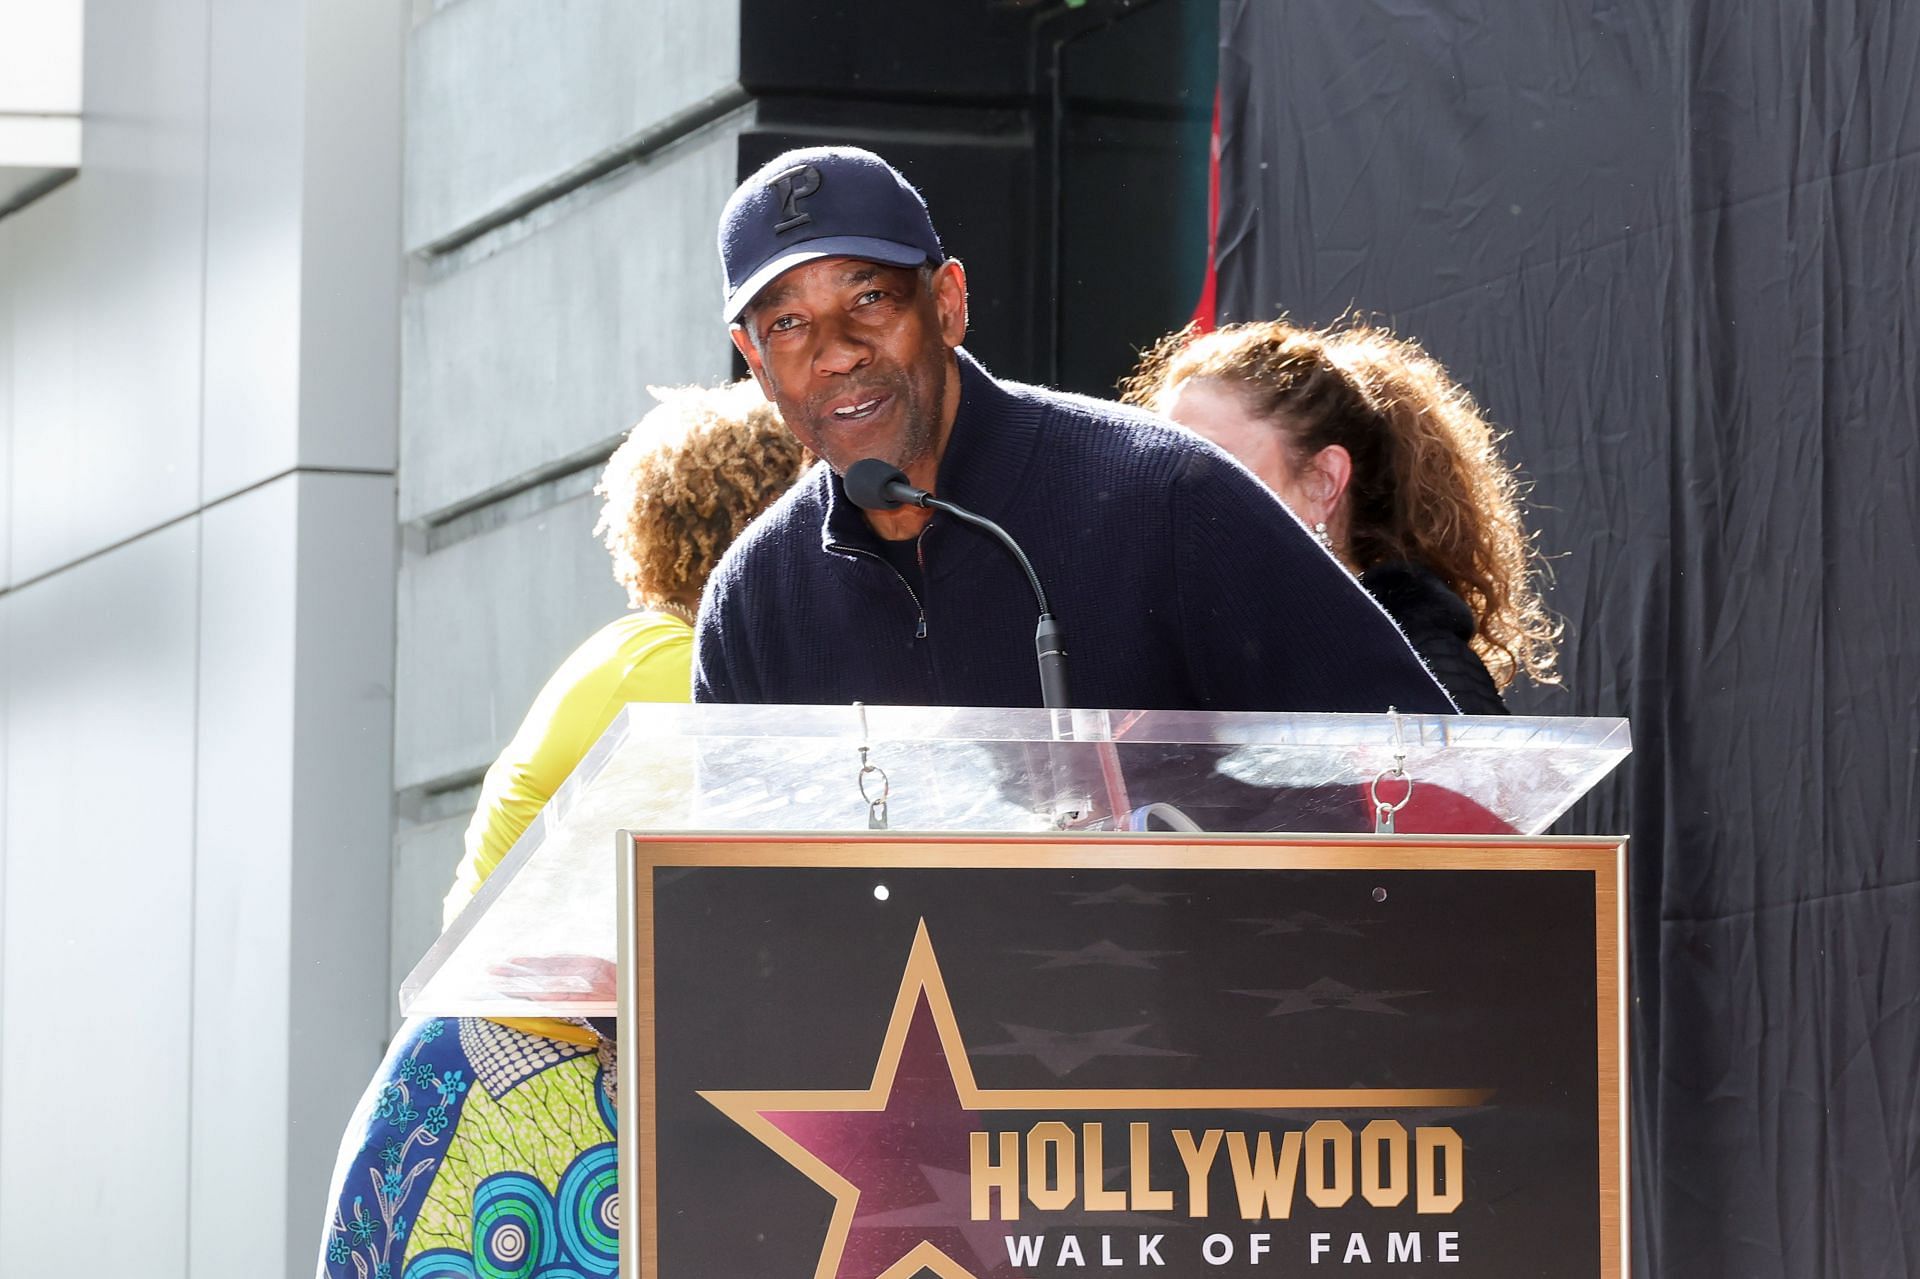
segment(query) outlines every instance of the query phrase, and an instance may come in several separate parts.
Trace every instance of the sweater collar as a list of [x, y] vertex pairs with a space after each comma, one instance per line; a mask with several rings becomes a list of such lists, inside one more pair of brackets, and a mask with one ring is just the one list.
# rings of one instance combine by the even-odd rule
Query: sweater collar
[[1471, 607], [1440, 578], [1425, 566], [1409, 561], [1388, 561], [1373, 566], [1360, 575], [1360, 583], [1402, 627], [1406, 629], [1437, 629], [1469, 641], [1477, 628]]
[[[1034, 401], [1017, 395], [1001, 384], [964, 347], [955, 350], [960, 378], [960, 395], [956, 415], [937, 473], [935, 494], [997, 521], [1016, 503], [1021, 488], [1031, 477], [1030, 462], [1039, 438], [1039, 407]], [[871, 548], [880, 540], [860, 510], [846, 495], [841, 476], [828, 469], [827, 510], [821, 526], [822, 547], [831, 551], [836, 545]]]

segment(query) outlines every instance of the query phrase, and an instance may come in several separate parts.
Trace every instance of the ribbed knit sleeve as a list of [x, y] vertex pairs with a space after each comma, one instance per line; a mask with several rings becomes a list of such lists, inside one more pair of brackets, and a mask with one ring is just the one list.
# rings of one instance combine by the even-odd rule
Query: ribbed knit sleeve
[[1409, 713], [1452, 713], [1455, 709], [1388, 616], [1256, 479], [1225, 459], [1199, 452], [1186, 459], [1169, 491], [1179, 614], [1190, 671], [1204, 707], [1316, 712], [1384, 712], [1390, 705]]
[[819, 560], [816, 531], [827, 483], [825, 465], [817, 465], [746, 528], [717, 564], [704, 587], [696, 625], [691, 697], [697, 703], [758, 703], [796, 700], [789, 690], [769, 690], [769, 662], [776, 671], [781, 660], [805, 660], [797, 651], [824, 648], [832, 637], [805, 631], [795, 635], [787, 625], [803, 587], [792, 565]]
[[753, 682], [750, 670], [743, 669], [729, 652], [730, 647], [740, 642], [742, 625], [735, 615], [740, 610], [742, 591], [725, 589], [732, 567], [723, 561], [722, 568], [715, 571], [705, 590], [695, 629], [695, 643], [692, 670], [692, 700], [697, 703], [740, 703], [760, 700], [751, 690]]

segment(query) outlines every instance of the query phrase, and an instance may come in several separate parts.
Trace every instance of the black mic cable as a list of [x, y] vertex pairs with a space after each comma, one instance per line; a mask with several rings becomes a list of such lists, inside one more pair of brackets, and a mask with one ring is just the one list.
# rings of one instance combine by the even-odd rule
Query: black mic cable
[[849, 466], [842, 480], [846, 493], [855, 504], [867, 510], [891, 510], [905, 504], [942, 511], [991, 534], [1010, 551], [1026, 575], [1038, 604], [1039, 616], [1035, 634], [1043, 707], [1052, 710], [1069, 709], [1065, 648], [1060, 628], [1052, 615], [1042, 583], [1026, 554], [1008, 532], [995, 522], [914, 486], [902, 471], [878, 458], [865, 458]]

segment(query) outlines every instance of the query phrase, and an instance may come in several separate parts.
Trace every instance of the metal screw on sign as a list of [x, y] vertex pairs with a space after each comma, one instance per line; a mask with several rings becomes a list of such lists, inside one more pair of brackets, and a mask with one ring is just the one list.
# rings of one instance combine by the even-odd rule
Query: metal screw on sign
[[[1375, 822], [1375, 834], [1395, 834], [1395, 815], [1409, 803], [1415, 786], [1404, 767], [1406, 755], [1402, 722], [1396, 707], [1389, 707], [1389, 715], [1393, 726], [1395, 751], [1393, 767], [1377, 774], [1370, 784], [1369, 791], [1374, 810]], [[1380, 791], [1381, 782], [1399, 779], [1406, 787], [1396, 802], [1382, 800]]]
[[[890, 785], [885, 771], [869, 762], [868, 728], [864, 703], [855, 702], [854, 707], [859, 717], [862, 743], [858, 748], [860, 759], [857, 782], [861, 797], [869, 806], [869, 830], [888, 830], [888, 800]], [[876, 796], [870, 792], [870, 777], [877, 775], [879, 792]]]

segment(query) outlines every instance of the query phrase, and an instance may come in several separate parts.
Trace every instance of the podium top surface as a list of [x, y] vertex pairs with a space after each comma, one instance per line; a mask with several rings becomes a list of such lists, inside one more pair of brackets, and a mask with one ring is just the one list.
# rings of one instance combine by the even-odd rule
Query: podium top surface
[[871, 801], [885, 797], [884, 828], [895, 834], [1143, 830], [1162, 831], [1371, 833], [1378, 803], [1401, 804], [1393, 819], [1398, 834], [1542, 833], [1630, 752], [1629, 729], [1622, 719], [892, 707], [635, 704], [626, 707], [463, 912], [401, 986], [401, 1006], [410, 1014], [518, 1016], [609, 1012], [577, 967], [611, 962], [615, 953], [614, 836], [620, 830], [688, 832], [868, 832], [881, 816]]

